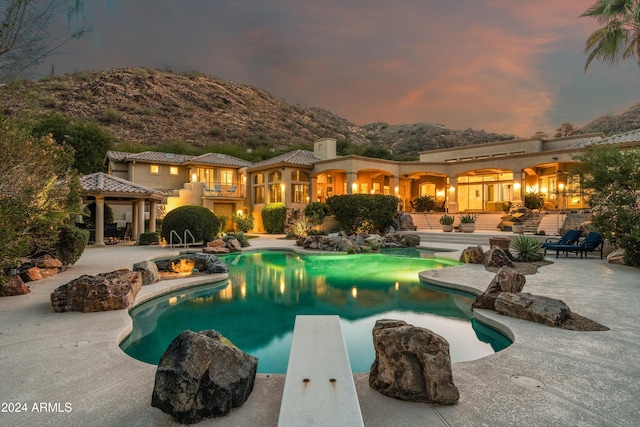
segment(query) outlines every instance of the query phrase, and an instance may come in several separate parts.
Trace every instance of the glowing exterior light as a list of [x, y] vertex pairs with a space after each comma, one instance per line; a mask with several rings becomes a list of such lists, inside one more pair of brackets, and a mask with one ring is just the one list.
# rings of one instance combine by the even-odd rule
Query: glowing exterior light
[[445, 191], [443, 190], [438, 190], [436, 194], [437, 194], [437, 197], [444, 197], [445, 193]]
[[193, 182], [197, 182], [197, 174], [195, 173], [193, 173], [191, 177], [192, 178], [191, 181]]
[[562, 183], [561, 182], [558, 186], [559, 190], [562, 191], [564, 190], [564, 184]]
[[357, 192], [358, 184], [356, 183], [352, 183], [352, 190], [354, 193]]
[[357, 287], [353, 287], [351, 290], [351, 294], [353, 298], [357, 298], [358, 292]]
[[521, 184], [519, 182], [515, 182], [513, 185], [513, 187], [515, 190], [519, 190], [521, 188]]
[[454, 186], [450, 186], [449, 189], [449, 190], [451, 193], [455, 192], [455, 188]]

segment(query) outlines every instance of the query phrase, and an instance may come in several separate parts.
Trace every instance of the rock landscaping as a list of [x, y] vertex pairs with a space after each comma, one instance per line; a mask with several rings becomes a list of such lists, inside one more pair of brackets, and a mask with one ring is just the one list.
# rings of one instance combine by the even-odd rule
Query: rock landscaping
[[338, 251], [350, 253], [367, 253], [376, 252], [383, 248], [398, 248], [415, 247], [419, 245], [420, 241], [420, 237], [414, 234], [392, 233], [382, 236], [375, 234], [358, 234], [348, 235], [342, 231], [338, 233], [333, 233], [327, 236], [323, 235], [315, 235], [299, 238], [295, 243], [305, 249], [327, 251]]

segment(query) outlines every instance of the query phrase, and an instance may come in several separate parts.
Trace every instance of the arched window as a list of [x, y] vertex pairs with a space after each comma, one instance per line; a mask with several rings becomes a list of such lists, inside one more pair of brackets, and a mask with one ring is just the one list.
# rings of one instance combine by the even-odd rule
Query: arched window
[[308, 182], [309, 180], [309, 173], [305, 171], [299, 170], [294, 170], [291, 174], [291, 181], [301, 181]]
[[282, 173], [279, 171], [274, 171], [269, 174], [269, 203], [273, 203], [284, 202], [283, 196], [284, 184], [280, 181], [282, 181]]

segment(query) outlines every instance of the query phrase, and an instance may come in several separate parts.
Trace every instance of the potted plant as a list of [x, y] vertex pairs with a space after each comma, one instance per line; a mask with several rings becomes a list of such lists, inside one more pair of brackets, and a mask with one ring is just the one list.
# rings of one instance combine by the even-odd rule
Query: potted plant
[[475, 230], [475, 224], [478, 217], [478, 215], [476, 214], [466, 214], [458, 216], [460, 220], [460, 224], [459, 226], [462, 231], [468, 233], [474, 232]]
[[443, 233], [444, 232], [451, 232], [453, 229], [453, 225], [455, 218], [446, 214], [439, 219], [439, 221], [442, 226]]

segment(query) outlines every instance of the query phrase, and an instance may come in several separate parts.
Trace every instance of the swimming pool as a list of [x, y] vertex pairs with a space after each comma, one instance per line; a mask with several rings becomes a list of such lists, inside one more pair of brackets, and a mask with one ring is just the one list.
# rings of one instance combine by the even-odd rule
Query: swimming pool
[[296, 314], [339, 314], [353, 372], [368, 372], [375, 356], [371, 333], [376, 320], [383, 318], [400, 319], [414, 325], [428, 328], [449, 340], [453, 362], [476, 359], [503, 349], [511, 343], [503, 334], [472, 320], [471, 304], [474, 297], [466, 294], [450, 292], [421, 283], [418, 278], [418, 271], [457, 265], [455, 261], [436, 258], [409, 257], [406, 252], [358, 255], [299, 255], [291, 252], [257, 251], [219, 257], [229, 266], [229, 281], [210, 284], [162, 296], [132, 309], [133, 331], [121, 344], [121, 348], [132, 357], [155, 365], [172, 340], [183, 330], [215, 329], [244, 351], [259, 358], [258, 373], [285, 373], [287, 365]]

